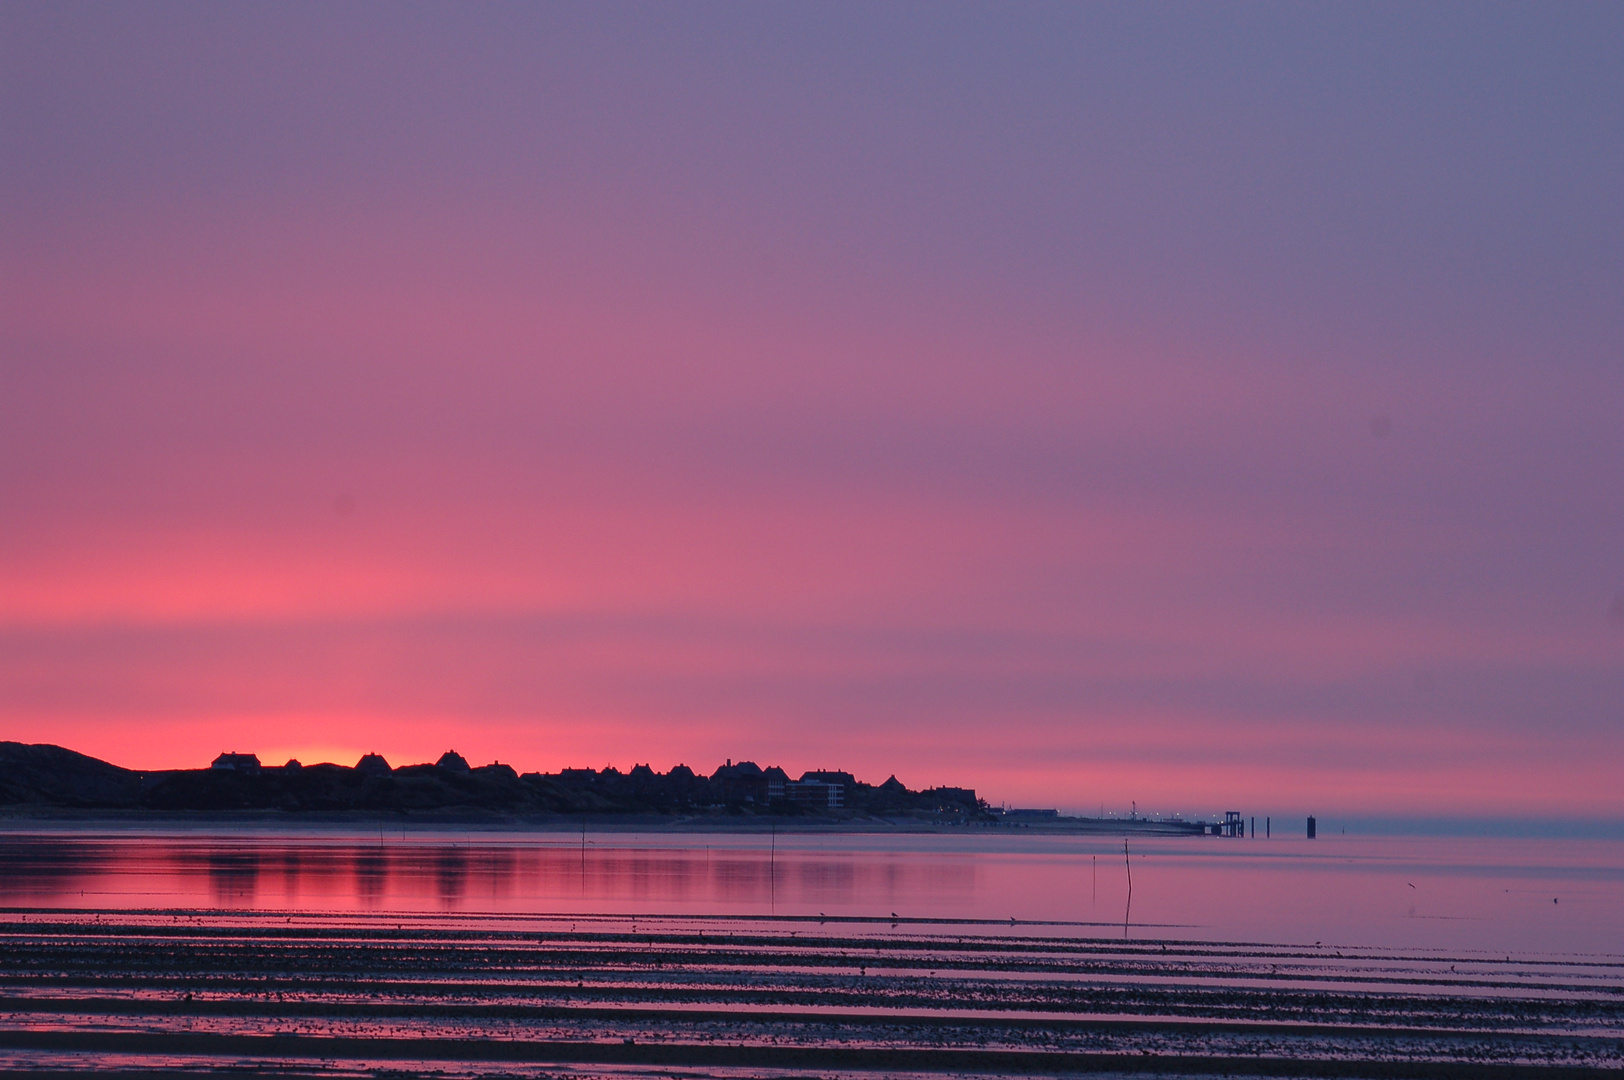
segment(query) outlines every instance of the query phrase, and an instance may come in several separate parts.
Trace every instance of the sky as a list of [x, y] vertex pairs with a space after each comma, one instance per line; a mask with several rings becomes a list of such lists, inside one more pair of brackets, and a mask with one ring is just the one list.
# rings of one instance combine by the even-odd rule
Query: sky
[[134, 768], [200, 767], [223, 749], [346, 763], [371, 750], [399, 765], [457, 751], [530, 769], [754, 761], [973, 788], [994, 802], [1087, 810], [1624, 818], [1624, 46], [1624, 7], [1607, 4], [100, 4], [12, 2], [0, 7], [0, 739], [57, 743]]

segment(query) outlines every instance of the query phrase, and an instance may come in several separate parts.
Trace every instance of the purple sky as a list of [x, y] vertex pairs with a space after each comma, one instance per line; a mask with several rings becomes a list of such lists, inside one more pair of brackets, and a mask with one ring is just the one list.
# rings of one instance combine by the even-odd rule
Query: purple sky
[[975, 787], [994, 801], [1109, 808], [1624, 816], [1624, 14], [1618, 5], [267, 5], [10, 3], [0, 20], [0, 738], [61, 743], [133, 766], [201, 765], [222, 748], [341, 761], [375, 748], [399, 763], [459, 751], [524, 767], [757, 760]]

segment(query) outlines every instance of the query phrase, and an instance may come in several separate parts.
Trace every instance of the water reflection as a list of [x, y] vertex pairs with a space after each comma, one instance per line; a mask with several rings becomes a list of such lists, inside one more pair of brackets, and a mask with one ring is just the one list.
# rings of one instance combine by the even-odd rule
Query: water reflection
[[473, 904], [483, 911], [568, 899], [572, 904], [711, 905], [726, 910], [785, 902], [840, 907], [869, 894], [893, 898], [912, 892], [964, 897], [975, 891], [976, 867], [972, 861], [905, 863], [850, 855], [779, 855], [764, 859], [758, 851], [664, 851], [444, 843], [302, 843], [165, 839], [81, 841], [70, 844], [34, 838], [0, 840], [0, 902], [62, 905], [81, 898], [123, 904], [161, 895], [225, 907], [350, 907], [375, 910], [397, 906], [457, 910]]
[[110, 872], [117, 859], [117, 851], [108, 845], [69, 839], [53, 839], [48, 842], [0, 842], [0, 898], [9, 904], [54, 905], [82, 895]]
[[1335, 842], [1134, 841], [1129, 863], [1118, 839], [1073, 837], [1023, 841], [1012, 838], [805, 836], [789, 839], [673, 835], [605, 836], [582, 843], [566, 837], [487, 838], [458, 834], [398, 840], [249, 834], [233, 836], [0, 836], [0, 906], [15, 908], [200, 907], [303, 911], [774, 915], [1058, 920], [1096, 927], [1067, 932], [1136, 937], [1152, 936], [1502, 948], [1565, 948], [1624, 954], [1624, 845], [1614, 842], [1372, 840]]
[[261, 854], [254, 850], [210, 850], [206, 855], [207, 871], [211, 887], [211, 893], [216, 904], [222, 906], [254, 906], [260, 872]]
[[[355, 894], [362, 906], [372, 908], [379, 906], [388, 889], [388, 881], [391, 871], [390, 860], [381, 846], [377, 848], [366, 848], [356, 852], [343, 854], [340, 858], [346, 858], [354, 864]], [[327, 853], [330, 859], [333, 853]]]
[[462, 899], [466, 891], [468, 875], [468, 866], [466, 853], [460, 849], [453, 848], [440, 851], [435, 858], [435, 876], [441, 901], [448, 907], [453, 906]]

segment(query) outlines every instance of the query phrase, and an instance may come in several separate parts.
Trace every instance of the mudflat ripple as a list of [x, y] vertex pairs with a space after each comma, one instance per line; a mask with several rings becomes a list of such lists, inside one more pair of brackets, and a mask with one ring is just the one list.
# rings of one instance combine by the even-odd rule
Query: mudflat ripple
[[1624, 1077], [1624, 958], [1338, 948], [1085, 936], [1099, 931], [1058, 925], [705, 917], [327, 915], [275, 912], [13, 909], [0, 913], [0, 1068], [47, 1072], [255, 1071], [268, 1074], [607, 1075], [1134, 1075]]

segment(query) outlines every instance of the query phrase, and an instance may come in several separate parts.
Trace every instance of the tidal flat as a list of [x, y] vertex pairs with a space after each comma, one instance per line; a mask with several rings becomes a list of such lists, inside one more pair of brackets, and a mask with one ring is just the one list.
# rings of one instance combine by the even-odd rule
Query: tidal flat
[[[1624, 956], [1616, 946], [1619, 880], [1610, 848], [1438, 848], [1385, 841], [1314, 848], [1216, 839], [1111, 853], [1099, 840], [1028, 840], [1012, 847], [924, 838], [831, 838], [711, 840], [709, 851], [664, 839], [417, 838], [257, 836], [51, 836], [0, 838], [0, 1068], [36, 1072], [486, 1076], [1195, 1075], [1429, 1077], [1624, 1076]], [[1366, 908], [1396, 889], [1398, 903], [1352, 923], [1330, 897]]]

